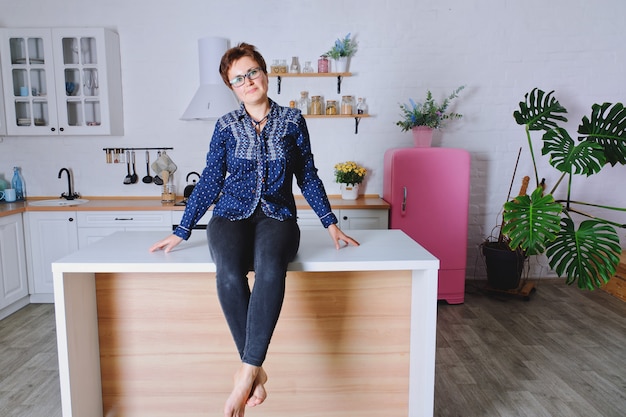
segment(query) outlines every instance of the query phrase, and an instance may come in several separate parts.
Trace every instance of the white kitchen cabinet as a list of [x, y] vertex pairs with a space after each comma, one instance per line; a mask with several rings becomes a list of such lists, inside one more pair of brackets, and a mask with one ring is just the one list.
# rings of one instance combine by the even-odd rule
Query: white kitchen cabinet
[[297, 222], [300, 230], [317, 230], [323, 228], [323, 226], [320, 220], [313, 210], [297, 210]]
[[99, 240], [104, 237], [118, 231], [162, 231], [165, 233], [171, 232], [172, 228], [172, 215], [170, 211], [80, 211], [77, 213], [78, 219], [78, 242], [80, 249], [88, 245]]
[[118, 34], [105, 28], [52, 28], [19, 29], [5, 28], [0, 30], [0, 55], [2, 59], [3, 90], [6, 119], [6, 131], [8, 135], [24, 136], [41, 135], [123, 135], [123, 116], [121, 82], [121, 69]]
[[[7, 132], [6, 131], [6, 115], [4, 105], [4, 91], [2, 75], [2, 71], [0, 71], [0, 136], [5, 136]], [[0, 54], [0, 69], [2, 65], [2, 57]]]
[[[195, 228], [200, 229], [205, 229], [209, 222], [212, 216], [212, 210], [208, 210], [198, 221], [195, 226]], [[185, 211], [171, 211], [172, 219], [172, 230], [179, 225], [183, 215]]]
[[25, 212], [26, 242], [29, 290], [31, 302], [53, 302], [53, 283], [51, 266], [52, 262], [78, 250], [78, 240], [76, 216], [76, 211], [43, 212]]
[[343, 230], [360, 230], [383, 229], [388, 229], [388, 210], [384, 209], [341, 209], [338, 214], [339, 220], [339, 227]]
[[[352, 230], [388, 229], [388, 209], [340, 209], [334, 211], [339, 221], [338, 226], [343, 230]], [[321, 228], [323, 227], [319, 219], [313, 210], [298, 210], [298, 223], [301, 230], [308, 230]]]
[[4, 217], [0, 217], [0, 319], [5, 317], [29, 303], [28, 294], [28, 286], [24, 240], [24, 232], [22, 218], [22, 214], [15, 214]]

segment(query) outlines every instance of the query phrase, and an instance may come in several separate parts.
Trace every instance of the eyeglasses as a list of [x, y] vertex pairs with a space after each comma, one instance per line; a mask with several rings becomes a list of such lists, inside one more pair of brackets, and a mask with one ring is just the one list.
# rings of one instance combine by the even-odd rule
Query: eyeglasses
[[229, 81], [230, 85], [233, 87], [241, 87], [245, 83], [245, 79], [253, 80], [258, 78], [263, 72], [260, 67], [250, 69], [245, 75], [239, 75]]

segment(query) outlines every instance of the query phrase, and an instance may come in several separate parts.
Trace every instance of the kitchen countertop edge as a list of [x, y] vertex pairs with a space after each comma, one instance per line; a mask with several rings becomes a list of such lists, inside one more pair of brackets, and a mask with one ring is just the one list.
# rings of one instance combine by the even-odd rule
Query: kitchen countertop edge
[[[129, 211], [182, 211], [186, 208], [172, 203], [162, 203], [159, 197], [104, 197], [82, 196], [82, 198], [90, 201], [81, 205], [56, 207], [46, 206], [34, 206], [28, 202], [58, 198], [56, 197], [32, 197], [27, 200], [9, 203], [0, 202], [0, 217], [31, 211], [61, 212], [66, 211], [114, 211], [118, 210]], [[345, 200], [335, 195], [328, 195], [333, 210], [344, 209], [389, 209], [390, 205], [380, 197], [375, 195], [360, 196], [357, 200]], [[296, 204], [299, 210], [311, 209], [303, 196], [297, 195]]]

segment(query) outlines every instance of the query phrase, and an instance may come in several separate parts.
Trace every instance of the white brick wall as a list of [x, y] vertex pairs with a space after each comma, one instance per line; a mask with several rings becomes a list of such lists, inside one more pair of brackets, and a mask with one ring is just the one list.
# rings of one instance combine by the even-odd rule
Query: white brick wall
[[[465, 116], [436, 135], [436, 146], [463, 147], [472, 153], [472, 169], [468, 264], [468, 278], [483, 275], [482, 261], [477, 257], [477, 246], [499, 222], [498, 213], [507, 193], [518, 148], [525, 145], [524, 130], [515, 124], [512, 115], [523, 95], [534, 87], [556, 91], [558, 99], [570, 112], [570, 134], [574, 135], [579, 122], [594, 102], [626, 100], [623, 17], [626, 13], [626, 2], [619, 0], [551, 0], [503, 1], [499, 0], [393, 1], [240, 1], [236, 3], [192, 0], [163, 5], [146, 0], [127, 1], [65, 0], [54, 2], [40, 1], [34, 14], [31, 3], [0, 0], [0, 27], [105, 26], [118, 30], [121, 41], [125, 119], [125, 137], [93, 138], [4, 138], [0, 145], [0, 177], [10, 178], [12, 165], [21, 165], [30, 195], [56, 195], [65, 190], [65, 181], [56, 179], [61, 166], [73, 168], [77, 191], [85, 195], [158, 195], [159, 190], [151, 184], [122, 185], [127, 167], [105, 163], [102, 147], [174, 146], [170, 154], [180, 168], [174, 180], [183, 189], [186, 172], [201, 170], [213, 125], [208, 122], [181, 122], [179, 118], [198, 86], [197, 38], [214, 35], [256, 44], [267, 60], [299, 56], [302, 65], [327, 50], [336, 38], [352, 31], [361, 46], [350, 67], [356, 76], [344, 80], [342, 93], [366, 97], [373, 117], [362, 121], [355, 136], [353, 120], [310, 120], [309, 127], [320, 173], [330, 194], [338, 193], [331, 169], [338, 160], [355, 159], [370, 169], [365, 193], [382, 194], [382, 154], [390, 147], [411, 146], [411, 137], [394, 125], [399, 116], [398, 103], [422, 98], [428, 88], [440, 99], [462, 83], [467, 86], [453, 108]], [[620, 166], [576, 190], [578, 199], [604, 199], [603, 187], [614, 190], [605, 203], [626, 206], [624, 187], [626, 167]], [[334, 82], [326, 79], [308, 81], [284, 79], [282, 95], [276, 95], [273, 79], [270, 96], [284, 105], [304, 89], [336, 99]], [[532, 174], [525, 147], [514, 188], [516, 192], [523, 175]], [[143, 154], [138, 159], [139, 175], [144, 176]], [[546, 275], [540, 266], [533, 268], [535, 275]], [[626, 248], [626, 232], [621, 233]]]

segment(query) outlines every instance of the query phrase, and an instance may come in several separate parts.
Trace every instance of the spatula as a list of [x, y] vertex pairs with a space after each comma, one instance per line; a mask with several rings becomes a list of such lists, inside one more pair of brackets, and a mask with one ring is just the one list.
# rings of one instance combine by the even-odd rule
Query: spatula
[[126, 151], [126, 155], [127, 171], [127, 175], [124, 179], [124, 184], [131, 184], [132, 178], [132, 177], [130, 169], [130, 152], [128, 151]]

